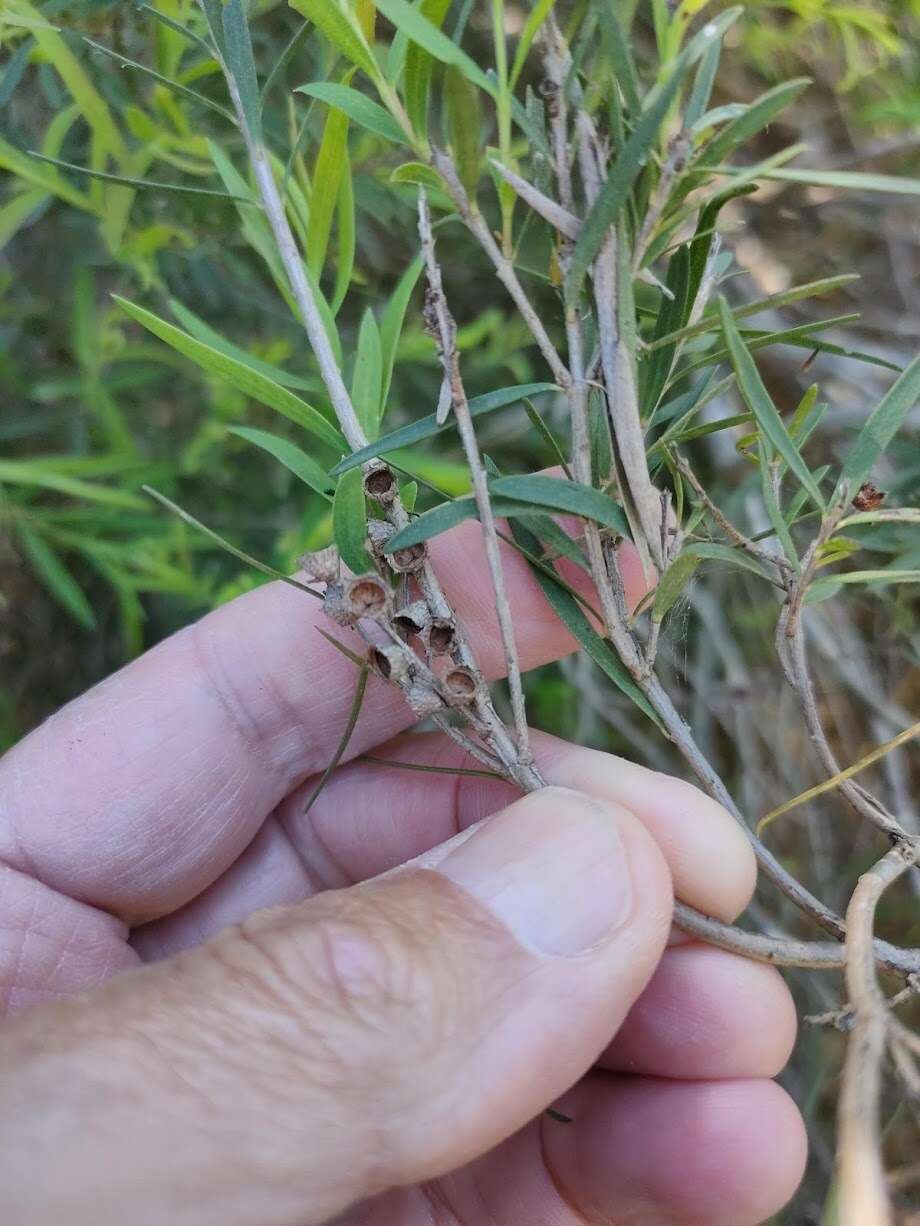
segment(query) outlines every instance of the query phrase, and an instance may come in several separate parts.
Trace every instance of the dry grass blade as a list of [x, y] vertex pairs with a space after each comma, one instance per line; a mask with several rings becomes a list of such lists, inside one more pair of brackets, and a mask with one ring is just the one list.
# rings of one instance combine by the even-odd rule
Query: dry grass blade
[[868, 753], [850, 766], [840, 771], [820, 784], [803, 792], [787, 801], [762, 817], [755, 828], [759, 838], [768, 826], [780, 816], [836, 788], [843, 782], [853, 777], [897, 748], [920, 734], [920, 720]]

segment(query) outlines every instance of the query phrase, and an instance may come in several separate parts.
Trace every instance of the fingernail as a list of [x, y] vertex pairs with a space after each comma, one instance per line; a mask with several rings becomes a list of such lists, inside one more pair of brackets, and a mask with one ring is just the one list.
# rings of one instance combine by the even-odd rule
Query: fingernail
[[614, 810], [605, 804], [566, 789], [548, 787], [517, 802], [481, 825], [438, 864], [436, 870], [470, 893], [503, 921], [525, 947], [549, 955], [572, 955], [588, 951], [610, 937], [630, 915], [632, 907], [632, 881]]

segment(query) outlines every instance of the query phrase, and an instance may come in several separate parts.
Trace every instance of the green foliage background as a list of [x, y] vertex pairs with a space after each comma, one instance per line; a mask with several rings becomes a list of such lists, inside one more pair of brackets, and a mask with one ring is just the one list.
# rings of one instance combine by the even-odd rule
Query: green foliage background
[[[268, 565], [287, 571], [298, 554], [331, 539], [330, 499], [255, 446], [257, 429], [303, 441], [251, 387], [210, 374], [137, 326], [112, 295], [141, 304], [224, 354], [325, 411], [323, 391], [300, 329], [285, 310], [276, 267], [258, 255], [251, 213], [228, 196], [247, 194], [229, 163], [240, 165], [240, 137], [221, 111], [227, 104], [215, 64], [144, 8], [117, 0], [35, 3], [7, 0], [0, 11], [0, 382], [0, 750], [74, 694], [201, 612], [264, 579], [151, 502], [141, 487], [151, 485]], [[348, 380], [379, 388], [370, 401], [387, 406], [387, 431], [433, 411], [440, 381], [437, 353], [423, 330], [413, 267], [417, 252], [414, 186], [390, 177], [400, 158], [379, 137], [294, 87], [334, 79], [332, 52], [286, 3], [251, 3], [257, 65], [277, 67], [261, 80], [263, 129], [305, 201], [302, 236], [309, 264], [337, 312]], [[815, 83], [747, 153], [753, 161], [799, 139], [810, 145], [809, 165], [854, 172], [920, 176], [920, 1], [848, 4], [817, 0], [752, 0], [727, 40], [713, 104], [747, 101], [789, 75], [810, 75]], [[738, 299], [759, 298], [793, 284], [856, 271], [862, 280], [837, 294], [839, 311], [862, 311], [847, 340], [902, 367], [916, 351], [920, 327], [920, 232], [916, 197], [774, 182], [729, 209], [728, 241], [742, 270]], [[446, 228], [440, 238], [470, 396], [546, 378], [529, 336], [483, 263]], [[917, 710], [920, 637], [913, 597], [893, 587], [854, 608], [845, 628], [875, 667], [896, 676], [900, 707]], [[527, 682], [531, 717], [540, 727], [642, 757], [645, 733], [598, 717], [577, 663], [543, 670]], [[555, 459], [539, 430], [520, 407], [482, 420], [481, 443], [500, 465], [536, 468]], [[837, 410], [824, 427], [844, 438], [877, 397], [873, 370], [821, 356], [821, 386], [835, 389]], [[403, 459], [419, 480], [454, 496], [468, 490], [467, 467], [443, 440]], [[771, 615], [754, 600], [731, 600], [721, 611], [731, 637], [744, 641], [754, 676], [766, 655]], [[916, 505], [920, 457], [916, 420], [893, 450], [885, 487], [898, 505]], [[820, 1123], [832, 1040], [807, 1035], [793, 1073]], [[766, 350], [760, 367], [777, 401], [795, 406], [803, 389], [802, 351]], [[718, 504], [735, 496], [750, 469], [742, 453], [730, 445], [705, 453], [709, 489]], [[468, 20], [466, 47], [492, 56], [484, 6], [455, 2], [446, 25]], [[711, 666], [694, 654], [688, 611], [672, 633], [675, 674]], [[754, 813], [767, 808], [731, 743], [722, 759]], [[820, 1170], [787, 1221], [809, 1222], [822, 1198]], [[920, 567], [920, 552], [893, 535], [879, 547], [900, 566]], [[160, 14], [183, 25], [195, 21], [192, 0], [155, 0]], [[918, 943], [917, 923], [904, 914], [889, 917], [897, 940]], [[27, 156], [28, 151], [121, 178], [94, 178]], [[754, 721], [765, 717], [755, 686], [736, 699]], [[374, 321], [397, 320], [407, 294], [406, 326], [376, 335]], [[507, 4], [511, 32], [521, 31], [529, 6]], [[811, 318], [801, 305], [780, 317], [786, 327]], [[897, 631], [898, 648], [878, 655], [877, 638]], [[499, 146], [508, 139], [500, 118], [485, 138]], [[379, 394], [390, 356], [395, 357], [389, 398]], [[811, 852], [793, 837], [785, 849], [792, 859]], [[539, 66], [526, 63], [523, 78], [539, 84]], [[638, 38], [651, 40], [649, 22], [640, 14]], [[452, 132], [455, 153], [460, 160], [463, 131]]]

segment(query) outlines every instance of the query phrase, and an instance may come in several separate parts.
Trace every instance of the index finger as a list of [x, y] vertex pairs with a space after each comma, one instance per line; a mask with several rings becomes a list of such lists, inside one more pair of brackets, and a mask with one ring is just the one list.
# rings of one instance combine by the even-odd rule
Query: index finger
[[[318, 602], [279, 582], [248, 593], [183, 630], [61, 710], [0, 760], [0, 862], [36, 877], [55, 890], [137, 921], [171, 911], [202, 891], [241, 854], [267, 816], [292, 789], [326, 765], [340, 739], [350, 711], [355, 683], [354, 667], [317, 632], [330, 625]], [[479, 524], [467, 523], [431, 543], [432, 560], [482, 669], [491, 678], [502, 674], [504, 663]], [[576, 645], [550, 608], [521, 556], [505, 547], [504, 566], [522, 666], [529, 669], [569, 654]], [[347, 755], [356, 755], [416, 722], [399, 691], [372, 677]], [[622, 567], [629, 597], [638, 601], [646, 587], [635, 551], [623, 546]], [[579, 570], [566, 579], [586, 586]]]

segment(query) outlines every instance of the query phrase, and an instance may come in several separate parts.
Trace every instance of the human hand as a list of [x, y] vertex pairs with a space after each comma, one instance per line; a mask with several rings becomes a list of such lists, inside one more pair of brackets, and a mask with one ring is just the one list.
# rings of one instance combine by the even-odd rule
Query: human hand
[[[0, 761], [0, 1001], [9, 1015], [0, 1028], [0, 1218], [9, 1225], [304, 1226], [333, 1219], [348, 1226], [525, 1226], [615, 1222], [619, 1226], [744, 1226], [764, 1220], [790, 1196], [801, 1174], [805, 1141], [796, 1108], [770, 1079], [787, 1059], [795, 1028], [790, 997], [775, 971], [668, 934], [672, 895], [728, 921], [748, 904], [756, 871], [747, 841], [724, 810], [687, 784], [606, 755], [535, 735], [535, 754], [552, 788], [521, 800], [504, 782], [393, 769], [355, 760], [338, 768], [306, 818], [303, 804], [342, 736], [354, 687], [353, 668], [317, 632], [323, 613], [294, 589], [272, 584], [215, 611], [64, 709]], [[439, 572], [486, 672], [502, 667], [477, 528], [468, 524], [435, 543]], [[458, 766], [458, 749], [437, 735], [393, 737], [412, 720], [399, 692], [373, 680], [347, 754]], [[528, 668], [561, 656], [573, 646], [516, 556], [505, 560], [522, 658]], [[632, 597], [642, 593], [638, 572], [626, 556]]]

